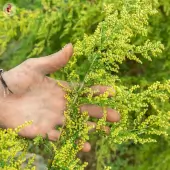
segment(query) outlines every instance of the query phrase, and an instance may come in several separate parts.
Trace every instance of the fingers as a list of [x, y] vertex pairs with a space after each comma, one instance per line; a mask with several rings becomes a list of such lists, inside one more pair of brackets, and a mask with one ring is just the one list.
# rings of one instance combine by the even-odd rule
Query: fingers
[[[64, 115], [60, 115], [58, 119], [56, 121], [56, 125], [58, 126], [62, 126], [64, 123], [65, 119]], [[64, 112], [64, 111], [63, 110], [63, 112]]]
[[19, 135], [23, 136], [24, 137], [33, 139], [36, 135], [37, 137], [38, 132], [37, 134], [38, 130], [38, 128], [37, 127], [33, 125], [28, 125], [30, 126], [27, 126], [23, 128], [19, 131]]
[[[61, 133], [59, 131], [55, 130], [51, 130], [48, 134], [47, 132], [48, 138], [49, 140], [53, 141], [57, 141], [59, 138]], [[85, 152], [89, 152], [91, 150], [91, 146], [90, 143], [86, 142], [85, 141], [82, 151]]]
[[91, 150], [91, 146], [89, 142], [85, 142], [82, 150], [84, 152], [89, 152]]
[[96, 86], [91, 86], [92, 91], [94, 91], [94, 96], [95, 96], [105, 93], [107, 91], [109, 94], [108, 98], [109, 97], [111, 97], [115, 95], [115, 89], [111, 88], [113, 87], [98, 85], [94, 85]]
[[94, 122], [89, 121], [88, 120], [87, 125], [91, 127], [90, 131], [95, 129], [96, 127], [96, 123]]
[[52, 79], [56, 82], [54, 83], [57, 83], [58, 86], [62, 87], [62, 89], [66, 90], [66, 89], [70, 91], [71, 89], [70, 84], [68, 82], [60, 80], [56, 80]]
[[20, 133], [19, 131], [19, 135], [20, 135], [24, 137], [33, 139], [34, 138], [39, 134], [40, 135], [44, 138], [46, 138], [46, 134], [47, 135], [49, 140], [53, 141], [57, 141], [59, 138], [61, 133], [58, 131], [54, 129], [50, 130], [48, 133], [40, 132], [37, 127], [33, 125], [34, 126], [25, 127], [27, 128], [21, 129]]
[[[116, 92], [115, 89], [111, 88], [113, 87], [98, 85], [93, 86], [89, 87], [91, 88], [93, 92], [93, 96], [97, 96], [106, 92], [106, 90], [109, 94], [108, 98], [109, 97], [113, 97], [114, 96]], [[69, 83], [65, 81], [58, 80], [56, 80], [64, 86], [62, 87], [66, 87], [71, 90], [72, 89], [75, 87], [79, 87], [83, 84], [82, 83], [78, 83], [74, 82], [73, 83]], [[85, 97], [87, 95], [86, 93]]]
[[73, 48], [72, 44], [67, 44], [63, 49], [58, 52], [51, 55], [45, 57], [41, 57], [37, 59], [36, 68], [38, 71], [45, 75], [48, 74], [52, 73], [58, 70], [67, 64], [71, 57], [73, 53]]
[[[100, 118], [104, 117], [103, 116], [103, 111], [102, 107], [96, 106], [97, 105], [92, 105], [86, 104], [88, 105], [84, 105], [80, 106], [81, 113], [82, 112], [83, 112], [87, 111], [91, 117]], [[116, 111], [110, 108], [107, 108], [106, 111], [107, 111], [107, 115], [106, 117], [107, 121], [112, 122], [118, 122], [120, 119], [120, 114]]]
[[53, 129], [52, 131], [51, 129], [51, 131], [47, 133], [48, 137], [49, 140], [53, 141], [57, 141], [59, 138], [61, 133], [58, 131]]
[[[87, 123], [89, 127], [90, 126], [91, 127], [90, 132], [95, 130], [97, 125], [96, 123], [88, 121]], [[108, 134], [110, 132], [110, 128], [108, 126], [104, 126], [102, 127], [103, 131], [104, 131]]]

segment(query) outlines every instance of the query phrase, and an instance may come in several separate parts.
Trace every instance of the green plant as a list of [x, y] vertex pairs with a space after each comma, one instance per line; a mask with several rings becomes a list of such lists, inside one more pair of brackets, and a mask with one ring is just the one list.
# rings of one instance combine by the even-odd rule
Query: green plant
[[[61, 127], [62, 134], [59, 141], [55, 143], [48, 142], [50, 150], [50, 158], [49, 169], [83, 169], [87, 166], [87, 162], [82, 162], [76, 155], [81, 149], [83, 144], [86, 140], [97, 141], [94, 155], [96, 155], [96, 169], [114, 169], [117, 165], [117, 169], [128, 168], [128, 162], [119, 154], [121, 161], [112, 157], [113, 152], [120, 151], [120, 153], [128, 152], [126, 148], [134, 148], [127, 144], [142, 144], [159, 141], [161, 139], [167, 139], [168, 133], [170, 115], [169, 108], [169, 102], [170, 84], [168, 71], [169, 67], [169, 41], [166, 37], [168, 34], [168, 23], [169, 11], [166, 7], [166, 1], [144, 0], [121, 0], [87, 1], [73, 0], [68, 2], [55, 0], [42, 0], [35, 10], [23, 9], [18, 2], [18, 7], [17, 14], [11, 18], [7, 18], [0, 14], [0, 27], [2, 30], [0, 33], [0, 43], [1, 65], [7, 68], [11, 68], [27, 58], [32, 57], [49, 54], [60, 48], [64, 44], [70, 41], [74, 42], [74, 55], [68, 65], [59, 72], [49, 75], [54, 78], [66, 80], [70, 82], [76, 82], [80, 84], [71, 91], [66, 88], [67, 93], [66, 98], [68, 102], [68, 109], [65, 113], [65, 126]], [[88, 134], [89, 128], [86, 123], [89, 118], [87, 113], [80, 114], [78, 107], [84, 103], [91, 104], [95, 104], [103, 107], [104, 117], [98, 121], [96, 120], [97, 126], [96, 131], [92, 136]], [[110, 90], [97, 97], [93, 96], [94, 91], [91, 90], [90, 86], [99, 84], [109, 86], [117, 91], [113, 97], [109, 97]], [[106, 106], [118, 110], [121, 114], [121, 122], [113, 124], [106, 122]], [[103, 126], [110, 126], [110, 131], [109, 135], [104, 133]], [[43, 143], [42, 139], [38, 137], [34, 140], [36, 144]], [[166, 20], [165, 30], [160, 30], [160, 25]], [[21, 150], [27, 151], [24, 148], [15, 148], [15, 153]], [[16, 168], [12, 164], [8, 165], [4, 164], [8, 168]], [[120, 144], [125, 144], [125, 152], [122, 148]], [[22, 139], [15, 138], [14, 143]], [[2, 137], [5, 131], [1, 129]], [[1, 148], [1, 152], [7, 148]], [[159, 68], [155, 67], [159, 64]], [[88, 94], [85, 98], [84, 94]]]

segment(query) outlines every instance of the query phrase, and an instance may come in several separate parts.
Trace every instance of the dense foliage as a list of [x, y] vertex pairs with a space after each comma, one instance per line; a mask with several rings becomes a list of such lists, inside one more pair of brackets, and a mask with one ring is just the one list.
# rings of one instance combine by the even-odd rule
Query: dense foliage
[[[3, 10], [0, 13], [0, 65], [5, 69], [10, 69], [28, 58], [44, 56], [52, 53], [58, 50], [68, 42], [72, 42], [74, 46], [74, 55], [66, 67], [50, 76], [56, 79], [60, 79], [72, 82], [77, 82], [82, 85], [76, 87], [71, 91], [64, 88], [67, 92], [66, 98], [68, 102], [67, 107], [69, 108], [64, 113], [66, 118], [65, 125], [61, 128], [62, 134], [59, 141], [53, 143], [39, 137], [36, 138], [32, 141], [18, 137], [15, 131], [0, 129], [0, 167], [7, 169], [23, 169], [23, 164], [27, 152], [34, 152], [43, 155], [47, 163], [48, 169], [61, 169], [66, 170], [77, 169], [79, 170], [84, 168], [101, 170], [106, 169], [131, 169], [150, 169], [165, 170], [170, 168], [170, 144], [169, 140], [170, 110], [169, 98], [170, 90], [170, 82], [169, 78], [170, 72], [170, 43], [169, 39], [170, 19], [170, 2], [167, 0], [94, 0], [73, 0], [69, 1], [53, 0], [41, 0], [35, 2], [30, 0], [24, 1], [12, 1], [16, 6], [17, 10], [15, 15], [11, 16], [4, 16]], [[78, 106], [84, 103], [95, 104], [103, 107], [104, 114], [106, 106], [118, 110], [121, 114], [121, 122], [112, 124], [106, 122], [106, 113], [101, 120], [93, 120], [97, 122], [96, 132], [88, 134], [89, 128], [86, 123], [89, 118], [87, 113], [80, 114]], [[116, 90], [114, 96], [108, 98], [108, 92], [94, 98], [93, 93], [89, 87], [95, 84], [107, 85]], [[77, 155], [82, 148], [82, 144], [88, 139], [93, 145], [93, 149], [90, 154], [83, 154]], [[108, 135], [102, 130], [105, 125], [109, 126], [111, 130]], [[28, 165], [24, 169], [30, 169], [34, 158], [30, 158]], [[2, 7], [6, 2], [1, 0]], [[89, 155], [93, 155], [92, 159]], [[88, 93], [88, 96], [83, 95]], [[34, 148], [41, 148], [41, 150]], [[86, 161], [89, 163], [88, 167]]]

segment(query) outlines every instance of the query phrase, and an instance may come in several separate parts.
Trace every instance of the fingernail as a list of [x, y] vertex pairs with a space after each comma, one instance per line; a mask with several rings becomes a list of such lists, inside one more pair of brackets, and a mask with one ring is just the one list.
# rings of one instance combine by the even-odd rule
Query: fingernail
[[119, 122], [121, 120], [121, 116], [120, 112], [117, 112], [117, 120], [115, 121]]
[[67, 47], [67, 46], [71, 44], [72, 43], [69, 43], [65, 45], [62, 49], [62, 50]]

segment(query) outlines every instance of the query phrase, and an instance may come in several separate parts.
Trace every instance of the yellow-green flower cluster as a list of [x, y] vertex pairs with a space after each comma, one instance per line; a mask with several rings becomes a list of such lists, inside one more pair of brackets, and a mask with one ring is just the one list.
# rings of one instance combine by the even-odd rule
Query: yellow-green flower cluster
[[[23, 169], [23, 164], [26, 160], [26, 156], [28, 148], [28, 143], [24, 138], [20, 138], [18, 135], [18, 132], [24, 127], [31, 123], [32, 122], [26, 122], [26, 123], [13, 130], [14, 129], [0, 129], [0, 169], [9, 170], [16, 169], [14, 170], [19, 170]], [[24, 166], [24, 170], [34, 170], [35, 168], [34, 166], [33, 168], [34, 157], [33, 155], [33, 157], [29, 159], [27, 164], [25, 168]]]
[[[61, 38], [67, 39], [67, 35], [76, 32], [70, 39], [75, 40], [76, 35], [81, 39], [76, 42], [74, 49], [74, 55], [66, 67], [59, 72], [64, 79], [71, 82], [74, 88], [70, 89], [65, 88], [61, 83], [57, 82], [68, 94], [64, 97], [67, 101], [67, 109], [64, 113], [65, 117], [65, 124], [61, 129], [61, 135], [58, 142], [50, 143], [53, 148], [50, 169], [55, 170], [83, 170], [87, 165], [87, 163], [81, 163], [81, 160], [77, 158], [77, 153], [82, 149], [85, 142], [90, 139], [89, 134], [90, 127], [87, 125], [87, 121], [91, 120], [87, 112], [81, 113], [79, 107], [81, 104], [94, 104], [102, 107], [104, 112], [103, 117], [99, 120], [95, 119], [97, 132], [93, 135], [99, 134], [100, 138], [96, 144], [102, 148], [101, 152], [97, 151], [97, 161], [98, 163], [105, 159], [104, 153], [114, 146], [129, 141], [142, 144], [150, 142], [156, 142], [155, 136], [161, 135], [167, 137], [167, 129], [170, 124], [170, 112], [162, 107], [169, 102], [170, 90], [170, 81], [166, 81], [162, 83], [156, 82], [150, 86], [143, 89], [139, 85], [135, 85], [130, 88], [128, 84], [124, 84], [120, 79], [119, 70], [122, 63], [131, 60], [140, 64], [145, 59], [150, 61], [161, 53], [164, 48], [160, 42], [151, 41], [148, 37], [148, 29], [149, 17], [157, 12], [153, 7], [155, 6], [155, 1], [149, 0], [105, 0], [104, 6], [100, 0], [96, 3], [96, 7], [91, 8], [89, 3], [81, 4], [79, 0], [73, 1], [66, 3], [53, 0], [42, 0], [43, 10], [39, 10], [32, 12], [25, 12], [21, 10], [20, 15], [14, 16], [12, 21], [9, 19], [5, 22], [0, 23], [0, 27], [4, 28], [4, 32], [8, 29], [8, 38], [3, 42], [4, 33], [1, 35], [0, 44], [1, 45], [0, 54], [4, 52], [11, 37], [16, 37], [16, 31], [18, 27], [22, 31], [21, 38], [25, 38], [25, 34], [31, 34], [34, 38], [35, 43], [32, 50], [28, 49], [27, 54], [30, 50], [29, 57], [41, 54], [46, 47], [50, 50], [55, 45], [50, 41], [53, 37], [57, 37], [57, 41]], [[18, 169], [25, 160], [25, 153], [27, 149], [27, 141], [18, 137], [17, 132], [10, 130], [0, 130], [0, 159], [2, 156], [1, 167], [8, 169]], [[121, 113], [121, 121], [118, 123], [110, 123], [106, 122], [107, 107], [115, 109]], [[92, 17], [93, 21], [97, 18], [97, 13], [101, 15], [100, 21], [93, 34], [88, 34], [83, 27], [87, 26]], [[108, 86], [116, 92], [109, 90], [102, 94], [95, 96], [90, 86], [99, 84]], [[38, 145], [43, 142], [42, 137], [37, 137], [33, 142]], [[103, 131], [104, 126], [110, 127], [110, 132], [107, 136]], [[37, 25], [36, 32], [30, 31], [30, 27]], [[142, 41], [133, 41], [139, 37], [142, 37]], [[29, 23], [24, 17], [25, 15], [30, 18]], [[110, 167], [104, 167], [103, 164], [101, 169], [110, 169]], [[11, 30], [11, 22], [16, 29]], [[15, 158], [18, 153], [23, 153], [18, 156], [17, 162]], [[32, 158], [27, 166], [29, 167], [33, 160]], [[67, 21], [65, 25], [62, 28], [63, 21]], [[78, 13], [80, 7], [83, 12]], [[36, 24], [38, 20], [40, 25]], [[95, 17], [91, 13], [95, 13]], [[57, 35], [61, 32], [61, 36]], [[112, 96], [108, 95], [112, 92]], [[8, 161], [10, 157], [11, 162]], [[77, 16], [76, 20], [73, 19]]]
[[[97, 122], [97, 130], [103, 130], [102, 127], [106, 125], [110, 127], [110, 136], [103, 135], [104, 140], [111, 146], [116, 143], [120, 144], [129, 141], [142, 144], [150, 142], [157, 142], [153, 135], [161, 135], [168, 136], [166, 131], [169, 126], [168, 114], [166, 110], [160, 110], [163, 108], [158, 103], [158, 101], [164, 102], [168, 102], [169, 98], [169, 90], [170, 82], [168, 81], [163, 84], [156, 82], [145, 90], [142, 90], [138, 84], [129, 89], [124, 85], [119, 82], [116, 74], [119, 70], [119, 66], [127, 59], [142, 63], [142, 57], [150, 61], [152, 57], [156, 57], [163, 51], [163, 45], [159, 42], [153, 42], [146, 38], [146, 40], [138, 44], [133, 44], [133, 39], [137, 36], [147, 36], [148, 28], [148, 17], [156, 13], [156, 12], [151, 1], [141, 0], [136, 0], [134, 1], [121, 1], [119, 8], [119, 11], [115, 10], [114, 3], [107, 4], [104, 8], [104, 12], [106, 17], [105, 20], [100, 23], [93, 34], [89, 36], [85, 34], [83, 40], [76, 43], [75, 48], [75, 52], [73, 58], [69, 63], [64, 70], [67, 74], [67, 80], [71, 81], [71, 75], [73, 75], [73, 81], [76, 74], [80, 76], [80, 81], [83, 81], [83, 87], [81, 83], [80, 88], [79, 88], [71, 93], [71, 98], [75, 98], [74, 103], [70, 100], [67, 101], [71, 107], [65, 114], [67, 118], [66, 125], [67, 128], [63, 129], [65, 135], [70, 133], [78, 140], [75, 133], [80, 127], [79, 118], [81, 114], [72, 104], [75, 104], [76, 108], [81, 104], [85, 103], [98, 105], [104, 107], [102, 108], [109, 107], [118, 110], [121, 114], [121, 122], [112, 124], [106, 122], [106, 111], [102, 119]], [[108, 85], [116, 90], [116, 94], [113, 96], [108, 98], [108, 92], [98, 96], [94, 96], [92, 91], [87, 89], [94, 84]], [[79, 133], [82, 137], [87, 135], [87, 133]], [[70, 141], [66, 136], [62, 136], [66, 141]], [[82, 65], [79, 67], [78, 63], [83, 60]], [[82, 70], [83, 65], [86, 69]], [[84, 95], [88, 92], [85, 98]]]

